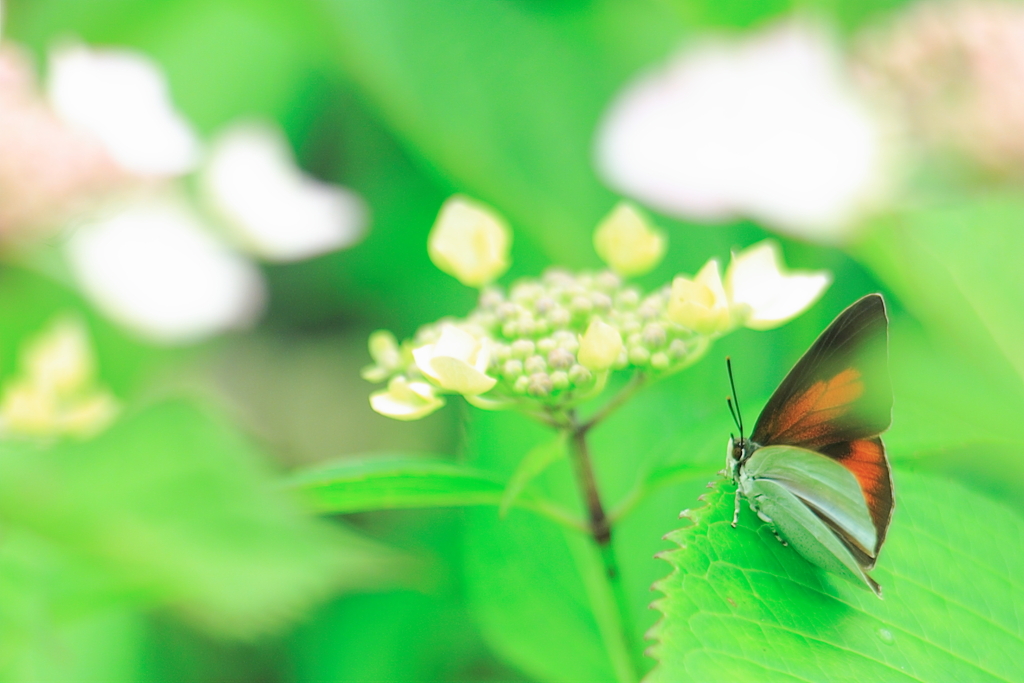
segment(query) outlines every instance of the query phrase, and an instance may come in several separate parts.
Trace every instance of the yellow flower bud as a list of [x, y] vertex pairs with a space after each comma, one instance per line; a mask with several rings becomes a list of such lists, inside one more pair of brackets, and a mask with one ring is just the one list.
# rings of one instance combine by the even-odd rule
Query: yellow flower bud
[[509, 252], [511, 244], [511, 232], [505, 222], [488, 207], [464, 197], [456, 195], [446, 201], [441, 210], [428, 238], [428, 252], [431, 259], [438, 268], [460, 280], [464, 284], [474, 287], [483, 287], [504, 273], [510, 265]]
[[432, 413], [444, 405], [445, 401], [434, 394], [434, 388], [425, 382], [409, 381], [405, 376], [395, 376], [389, 383], [387, 389], [375, 392], [370, 397], [370, 402], [372, 409], [383, 415], [405, 421], [417, 420]]
[[627, 202], [620, 202], [615, 208], [599, 225], [594, 234], [594, 246], [598, 255], [615, 272], [625, 277], [635, 276], [645, 274], [657, 266], [663, 258], [667, 245], [667, 237], [663, 232], [654, 228], [642, 213], [633, 205]]
[[423, 374], [443, 388], [463, 395], [472, 396], [487, 392], [497, 383], [497, 379], [486, 375], [490, 359], [489, 340], [478, 338], [466, 331], [453, 325], [443, 325], [440, 337], [437, 342], [414, 349], [412, 353], [417, 366]]
[[105, 429], [115, 418], [119, 408], [116, 399], [106, 390], [94, 385], [95, 362], [84, 325], [75, 318], [63, 318], [53, 323], [50, 328], [28, 346], [22, 358], [23, 375], [6, 386], [0, 404], [0, 429], [6, 434], [39, 437], [73, 436], [87, 438]]
[[592, 371], [599, 372], [609, 369], [615, 362], [623, 347], [622, 337], [618, 329], [602, 321], [594, 319], [580, 341], [578, 356], [579, 363]]
[[669, 319], [700, 334], [709, 335], [722, 333], [732, 328], [732, 320], [729, 303], [721, 278], [717, 260], [713, 259], [708, 261], [693, 280], [678, 275], [673, 282], [667, 312]]

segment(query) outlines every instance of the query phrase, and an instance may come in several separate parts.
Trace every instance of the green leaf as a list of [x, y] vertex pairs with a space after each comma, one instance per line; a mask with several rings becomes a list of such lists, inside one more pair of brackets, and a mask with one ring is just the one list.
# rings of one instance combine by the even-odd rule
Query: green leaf
[[516, 230], [529, 234], [553, 260], [568, 265], [597, 261], [585, 246], [598, 219], [613, 207], [614, 197], [597, 179], [592, 162], [593, 131], [622, 79], [653, 59], [659, 59], [678, 40], [680, 24], [672, 11], [655, 2], [605, 3], [586, 11], [565, 12], [532, 3], [468, 3], [452, 0], [425, 3], [414, 0], [319, 0], [338, 37], [338, 55], [348, 74], [400, 135], [453, 185], [496, 205], [511, 218]]
[[177, 401], [158, 404], [136, 415], [125, 417], [102, 435], [89, 442], [62, 442], [50, 447], [9, 441], [0, 446], [0, 517], [5, 525], [29, 532], [44, 542], [42, 558], [30, 558], [29, 566], [50, 567], [72, 562], [87, 568], [70, 575], [90, 577], [95, 585], [69, 595], [66, 581], [53, 581], [54, 596], [44, 587], [40, 598], [69, 613], [109, 604], [111, 595], [131, 598], [130, 604], [169, 605], [211, 631], [232, 636], [250, 636], [282, 626], [312, 603], [341, 588], [366, 588], [395, 582], [403, 565], [401, 556], [340, 527], [305, 516], [296, 502], [276, 488], [255, 452], [233, 430], [192, 405]]
[[1024, 521], [1008, 508], [958, 486], [938, 479], [898, 472], [896, 477], [897, 509], [874, 576], [884, 588], [884, 600], [853, 584], [823, 572], [780, 544], [744, 503], [738, 529], [731, 528], [734, 486], [723, 483], [706, 496], [705, 506], [687, 513], [693, 524], [668, 536], [681, 547], [662, 554], [674, 570], [655, 586], [665, 595], [654, 604], [663, 617], [653, 632], [653, 653], [660, 663], [648, 679], [650, 683], [718, 680], [741, 681], [935, 681], [939, 680], [1024, 681], [1024, 622], [1019, 618], [1024, 592], [1020, 569], [1024, 564]]
[[552, 464], [558, 460], [566, 456], [566, 441], [563, 433], [558, 436], [533, 448], [523, 457], [508, 483], [502, 496], [499, 508], [499, 514], [503, 517], [507, 515], [509, 509], [517, 500], [525, 487]]
[[1006, 193], [962, 200], [896, 214], [880, 222], [861, 247], [861, 255], [899, 296], [901, 301], [932, 330], [946, 336], [969, 349], [969, 356], [986, 361], [994, 374], [1001, 375], [1011, 368], [1019, 380], [1024, 379], [1024, 346], [1019, 342], [1024, 336], [1024, 270], [1019, 267], [1024, 254], [1024, 233], [1019, 229], [1024, 220], [1024, 196]]
[[[476, 508], [466, 511], [465, 575], [474, 613], [487, 641], [497, 654], [538, 681], [614, 681], [622, 678], [606, 642], [603, 636], [615, 626], [608, 617], [610, 601], [601, 558], [587, 538], [559, 530], [545, 520], [517, 513], [501, 519], [492, 509]], [[643, 634], [655, 618], [649, 607], [651, 583], [664, 573], [653, 555], [664, 547], [659, 538], [677, 522], [679, 510], [700, 493], [706, 481], [721, 465], [728, 425], [728, 413], [722, 408], [720, 430], [712, 449], [705, 453], [702, 435], [695, 437], [701, 418], [680, 406], [682, 374], [645, 390], [589, 434], [600, 494], [610, 510], [627, 498], [649, 471], [689, 464], [695, 468], [690, 477], [638, 495], [613, 528], [613, 541], [628, 609], [622, 623], [632, 631], [633, 657], [650, 666], [642, 656]], [[553, 438], [552, 432], [512, 413], [474, 411], [469, 449], [476, 465], [512, 476], [526, 451]], [[580, 497], [568, 460], [558, 460], [534, 480], [530, 488], [569, 510], [580, 511]]]
[[[311, 507], [318, 512], [340, 514], [395, 509], [491, 505], [501, 505], [507, 486], [502, 480], [482, 471], [435, 459], [382, 455], [365, 458], [351, 458], [338, 463], [305, 471], [292, 478], [291, 485], [300, 491]], [[583, 524], [561, 509], [542, 499], [532, 496], [517, 498], [515, 505], [535, 512], [576, 530], [584, 529]]]

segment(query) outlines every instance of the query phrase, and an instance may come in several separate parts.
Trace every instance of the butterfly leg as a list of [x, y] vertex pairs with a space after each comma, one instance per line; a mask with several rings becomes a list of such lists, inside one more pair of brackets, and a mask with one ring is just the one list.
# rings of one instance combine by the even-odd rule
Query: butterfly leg
[[737, 487], [734, 498], [734, 513], [731, 526], [736, 529], [738, 521], [738, 517], [740, 510], [740, 491]]

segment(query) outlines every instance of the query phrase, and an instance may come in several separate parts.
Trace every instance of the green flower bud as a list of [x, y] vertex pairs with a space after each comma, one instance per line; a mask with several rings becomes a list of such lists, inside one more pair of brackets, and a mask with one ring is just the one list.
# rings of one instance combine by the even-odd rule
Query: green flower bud
[[687, 344], [681, 339], [673, 339], [669, 346], [669, 353], [673, 359], [678, 360], [686, 356], [687, 352]]
[[532, 374], [543, 373], [547, 371], [547, 364], [544, 358], [539, 355], [533, 355], [526, 360], [523, 365], [525, 372]]
[[552, 372], [550, 376], [553, 388], [556, 390], [564, 390], [569, 388], [570, 384], [570, 380], [567, 372], [560, 370]]
[[519, 360], [512, 359], [505, 361], [502, 367], [502, 373], [505, 378], [510, 381], [514, 381], [518, 377], [523, 374], [524, 367], [522, 362]]
[[635, 308], [639, 305], [641, 298], [640, 292], [634, 288], [629, 288], [619, 293], [616, 297], [616, 306], [621, 309], [630, 309]]
[[527, 393], [530, 381], [528, 376], [522, 375], [516, 379], [513, 385], [513, 391], [519, 394], [523, 394]]
[[539, 398], [549, 396], [553, 388], [553, 383], [551, 377], [545, 373], [541, 372], [530, 375], [527, 389], [527, 393], [533, 396]]
[[622, 284], [622, 279], [612, 271], [604, 271], [599, 273], [595, 279], [595, 286], [604, 292], [611, 292], [618, 289]]
[[546, 355], [559, 346], [553, 337], [545, 337], [536, 341], [536, 348], [537, 352], [543, 355]]
[[653, 349], [659, 348], [665, 344], [667, 340], [667, 333], [663, 326], [656, 323], [650, 323], [644, 327], [642, 335], [642, 341], [648, 348]]
[[637, 366], [644, 366], [650, 361], [651, 355], [649, 350], [643, 346], [638, 345], [629, 349], [628, 358], [630, 363]]
[[575, 385], [581, 387], [588, 386], [593, 380], [593, 374], [589, 369], [581, 365], [577, 364], [571, 367], [568, 372], [569, 380]]
[[535, 344], [531, 340], [523, 339], [518, 339], [512, 343], [511, 348], [512, 357], [524, 359], [534, 354], [535, 348]]
[[571, 313], [575, 316], [583, 316], [588, 315], [593, 311], [594, 305], [590, 298], [584, 295], [578, 295], [573, 297], [569, 306]]
[[670, 364], [669, 356], [664, 351], [659, 351], [659, 352], [652, 354], [650, 358], [650, 363], [652, 367], [658, 370], [664, 370], [668, 368]]
[[551, 311], [547, 316], [547, 319], [552, 327], [559, 328], [564, 328], [570, 324], [572, 317], [570, 311], [563, 307], [559, 306]]
[[576, 361], [574, 354], [567, 350], [562, 348], [555, 348], [549, 352], [547, 357], [548, 363], [552, 368], [565, 370], [571, 367]]

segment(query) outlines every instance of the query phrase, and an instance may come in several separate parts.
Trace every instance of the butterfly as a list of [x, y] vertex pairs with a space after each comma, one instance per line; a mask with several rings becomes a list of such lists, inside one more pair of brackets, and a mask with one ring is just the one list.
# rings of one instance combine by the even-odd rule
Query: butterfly
[[[870, 293], [849, 306], [826, 329], [790, 371], [764, 407], [749, 438], [745, 437], [738, 403], [731, 397], [727, 401], [739, 431], [739, 439], [730, 438], [727, 455], [727, 472], [737, 485], [732, 526], [737, 526], [741, 495], [762, 520], [771, 524], [777, 536], [815, 565], [866, 586], [881, 598], [881, 587], [867, 574], [874, 567], [888, 530], [894, 505], [893, 484], [884, 446], [879, 436], [891, 423], [892, 392], [888, 372], [888, 320], [882, 295]], [[731, 363], [727, 360], [731, 387], [735, 397]]]

